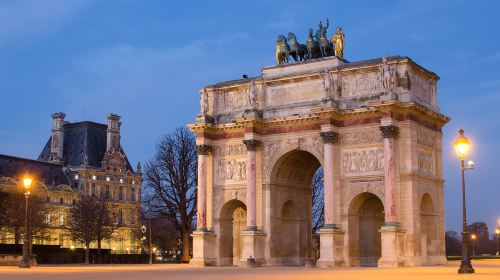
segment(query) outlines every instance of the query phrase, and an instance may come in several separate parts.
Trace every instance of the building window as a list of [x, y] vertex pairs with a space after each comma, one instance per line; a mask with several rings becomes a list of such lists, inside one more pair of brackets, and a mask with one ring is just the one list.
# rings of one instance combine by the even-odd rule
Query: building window
[[124, 179], [122, 178], [121, 177], [119, 181], [121, 182], [119, 183], [124, 183]]
[[131, 201], [135, 201], [136, 199], [136, 194], [135, 189], [133, 186], [131, 189]]
[[59, 225], [62, 226], [64, 225], [64, 214], [65, 213], [61, 212], [59, 214]]
[[50, 202], [50, 196], [47, 196], [46, 198], [46, 202]]
[[62, 246], [63, 246], [64, 239], [64, 235], [62, 233], [60, 234], [59, 235], [59, 245]]
[[59, 202], [60, 204], [64, 204], [64, 198], [62, 197], [60, 197]]
[[95, 197], [96, 195], [96, 187], [95, 183], [92, 183], [91, 188], [91, 196]]
[[75, 180], [79, 180], [79, 176], [77, 173], [74, 177]]
[[108, 181], [110, 181], [110, 177], [106, 177], [106, 181], [110, 182]]
[[132, 184], [135, 185], [135, 180], [132, 180]]
[[76, 200], [74, 198], [72, 201], [73, 206], [74, 205], [76, 204]]
[[96, 180], [97, 179], [96, 175], [92, 175], [92, 180]]
[[107, 185], [105, 187], [105, 198], [108, 199], [110, 198], [110, 187], [111, 186]]
[[119, 189], [119, 200], [123, 200], [124, 198], [124, 191], [122, 186], [120, 186]]

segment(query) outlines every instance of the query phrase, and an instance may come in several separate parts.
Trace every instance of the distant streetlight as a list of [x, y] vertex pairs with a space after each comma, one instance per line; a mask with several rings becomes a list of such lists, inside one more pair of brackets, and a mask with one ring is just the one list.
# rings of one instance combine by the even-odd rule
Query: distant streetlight
[[30, 188], [32, 182], [32, 178], [27, 177], [23, 179], [23, 183], [25, 190], [24, 195], [25, 193], [25, 214], [24, 231], [23, 252], [22, 258], [19, 265], [19, 268], [29, 268], [31, 267], [31, 263], [29, 255], [29, 242], [30, 242], [28, 226], [28, 212], [29, 202]]
[[496, 237], [496, 254], [498, 257], [499, 253], [499, 240], [498, 242], [499, 238], [500, 230], [498, 227], [495, 231]]
[[477, 238], [475, 234], [472, 234], [471, 237], [472, 243], [472, 247], [473, 251], [472, 256], [475, 256], [475, 249], [474, 242], [476, 239]]
[[[466, 206], [465, 183], [465, 172], [466, 168], [464, 163], [465, 157], [469, 154], [470, 148], [470, 143], [468, 139], [464, 136], [464, 130], [460, 128], [458, 138], [456, 139], [454, 144], [456, 153], [460, 157], [461, 163], [462, 189], [463, 220], [462, 241], [462, 258], [459, 270], [458, 271], [459, 274], [470, 273], [474, 273], [470, 258], [468, 254], [468, 236], [466, 214]], [[471, 169], [474, 167], [474, 163], [469, 162], [467, 169]]]

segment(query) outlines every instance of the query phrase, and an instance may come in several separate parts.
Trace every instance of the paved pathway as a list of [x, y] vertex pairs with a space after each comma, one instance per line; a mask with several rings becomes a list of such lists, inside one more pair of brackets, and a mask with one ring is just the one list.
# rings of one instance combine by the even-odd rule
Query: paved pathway
[[193, 268], [186, 265], [112, 265], [90, 266], [78, 265], [66, 266], [40, 266], [29, 269], [19, 269], [15, 267], [0, 267], [0, 280], [34, 279], [32, 280], [97, 280], [101, 279], [112, 280], [153, 280], [157, 279], [168, 280], [174, 280], [178, 279], [189, 280], [193, 279], [200, 280], [264, 280], [268, 279], [299, 280], [332, 280], [336, 279], [347, 280], [359, 279], [368, 280], [382, 279], [387, 280], [427, 280], [436, 279], [440, 280], [457, 279], [491, 279], [500, 280], [500, 260], [477, 260], [473, 263], [477, 273], [472, 275], [457, 275], [458, 262], [451, 262], [445, 266], [387, 269], [367, 268], [312, 269], [297, 267], [287, 267], [257, 268], [251, 269], [227, 267], [223, 268], [216, 267], [206, 268]]

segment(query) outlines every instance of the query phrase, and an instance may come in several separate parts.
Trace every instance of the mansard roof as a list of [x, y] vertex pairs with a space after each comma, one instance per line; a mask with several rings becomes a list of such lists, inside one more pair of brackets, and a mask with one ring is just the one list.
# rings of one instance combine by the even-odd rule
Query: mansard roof
[[[82, 121], [84, 122], [64, 123], [63, 154], [64, 165], [68, 167], [78, 167], [83, 166], [86, 158], [89, 166], [98, 168], [102, 168], [102, 161], [106, 151], [107, 135], [107, 125], [88, 121]], [[48, 161], [50, 157], [51, 147], [51, 137], [50, 137], [37, 160], [44, 161]], [[129, 162], [121, 146], [120, 148], [121, 153], [125, 155], [127, 170], [133, 171], [132, 167]]]
[[6, 177], [18, 180], [29, 174], [35, 180], [43, 183], [48, 186], [52, 186], [52, 187], [63, 184], [68, 185], [71, 183], [69, 178], [65, 173], [62, 165], [41, 161], [28, 159], [0, 154], [0, 177]]

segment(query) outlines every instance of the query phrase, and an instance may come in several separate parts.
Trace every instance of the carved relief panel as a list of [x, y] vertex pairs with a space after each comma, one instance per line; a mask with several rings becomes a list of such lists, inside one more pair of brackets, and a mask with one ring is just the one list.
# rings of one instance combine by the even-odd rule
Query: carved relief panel
[[369, 95], [377, 93], [380, 91], [379, 72], [369, 72], [367, 73], [363, 73], [345, 76], [342, 76], [342, 98], [349, 98]]
[[241, 88], [229, 91], [222, 90], [215, 93], [215, 101], [214, 105], [216, 114], [224, 113], [228, 113], [233, 111], [244, 110], [249, 105], [247, 96], [246, 91], [248, 90]]
[[430, 150], [426, 149], [418, 149], [417, 154], [417, 166], [419, 173], [426, 175], [434, 175], [435, 173], [434, 158], [434, 152]]
[[384, 168], [384, 152], [383, 148], [363, 148], [365, 149], [348, 150], [342, 151], [342, 172], [344, 176], [353, 176], [376, 175], [382, 175]]
[[231, 144], [215, 146], [214, 152], [215, 158], [215, 183], [219, 185], [230, 184], [243, 184], [246, 180], [246, 149], [243, 143], [239, 144]]
[[340, 134], [340, 143], [346, 145], [370, 144], [378, 143], [382, 143], [383, 139], [382, 135], [377, 127], [376, 129], [365, 130], [361, 131], [352, 131], [344, 132]]

